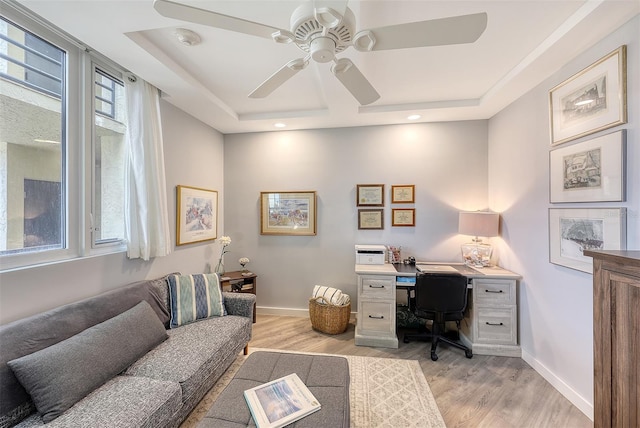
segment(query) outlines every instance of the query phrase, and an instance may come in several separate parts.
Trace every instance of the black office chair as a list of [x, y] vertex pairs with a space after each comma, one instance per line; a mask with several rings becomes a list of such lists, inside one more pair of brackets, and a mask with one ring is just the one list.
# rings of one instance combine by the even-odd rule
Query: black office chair
[[415, 296], [414, 310], [417, 317], [433, 321], [431, 330], [421, 334], [405, 335], [403, 340], [407, 344], [410, 340], [421, 339], [431, 339], [431, 359], [435, 362], [438, 358], [436, 351], [437, 345], [441, 341], [460, 349], [464, 350], [466, 358], [472, 358], [472, 350], [457, 341], [453, 340], [445, 335], [445, 321], [455, 321], [458, 329], [467, 305], [467, 277], [456, 274], [428, 273], [424, 272], [416, 275]]

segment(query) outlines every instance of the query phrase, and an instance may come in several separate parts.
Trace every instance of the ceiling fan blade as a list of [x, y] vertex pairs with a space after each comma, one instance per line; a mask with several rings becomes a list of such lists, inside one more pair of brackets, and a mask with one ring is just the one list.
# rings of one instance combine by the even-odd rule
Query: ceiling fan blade
[[381, 27], [362, 31], [355, 35], [353, 42], [354, 47], [360, 51], [372, 51], [446, 45], [471, 43], [476, 41], [487, 27], [487, 13], [482, 13], [473, 14], [409, 23]]
[[153, 6], [155, 10], [163, 16], [175, 19], [209, 26], [270, 39], [272, 38], [272, 34], [280, 29], [266, 25], [218, 13], [208, 10], [198, 8], [166, 0], [154, 0]]
[[380, 96], [370, 83], [355, 65], [352, 61], [346, 58], [342, 58], [335, 61], [335, 64], [331, 67], [331, 71], [346, 88], [358, 101], [362, 105], [370, 104], [380, 98]]
[[267, 96], [296, 74], [298, 72], [306, 67], [309, 62], [309, 57], [304, 58], [300, 58], [290, 61], [273, 74], [253, 91], [249, 95], [250, 98], [263, 98]]

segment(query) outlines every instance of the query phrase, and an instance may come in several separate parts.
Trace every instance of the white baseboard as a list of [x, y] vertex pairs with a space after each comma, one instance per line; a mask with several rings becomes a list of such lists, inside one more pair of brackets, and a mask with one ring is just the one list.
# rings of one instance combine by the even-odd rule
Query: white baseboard
[[257, 315], [270, 315], [283, 316], [304, 317], [309, 318], [309, 313], [308, 309], [279, 308], [273, 307], [263, 307], [257, 306], [256, 311]]
[[522, 349], [522, 359], [526, 362], [566, 398], [588, 417], [593, 421], [594, 419], [594, 412], [593, 403], [589, 402], [553, 373], [524, 349]]
[[[294, 317], [309, 318], [309, 313], [308, 309], [283, 308], [271, 307], [262, 307], [258, 306], [256, 309], [256, 314], [259, 315], [291, 316]], [[350, 321], [356, 320], [355, 319], [356, 312], [351, 312]]]

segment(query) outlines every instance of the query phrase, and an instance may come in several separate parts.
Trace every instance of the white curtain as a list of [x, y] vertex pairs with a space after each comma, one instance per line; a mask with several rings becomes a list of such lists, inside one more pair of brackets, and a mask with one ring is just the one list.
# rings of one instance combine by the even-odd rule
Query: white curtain
[[125, 203], [125, 233], [128, 243], [127, 254], [129, 258], [141, 258], [145, 260], [155, 257], [168, 255], [171, 251], [171, 245], [167, 203], [167, 197], [158, 89], [141, 79], [130, 74], [125, 77], [128, 121], [127, 134], [129, 154]]

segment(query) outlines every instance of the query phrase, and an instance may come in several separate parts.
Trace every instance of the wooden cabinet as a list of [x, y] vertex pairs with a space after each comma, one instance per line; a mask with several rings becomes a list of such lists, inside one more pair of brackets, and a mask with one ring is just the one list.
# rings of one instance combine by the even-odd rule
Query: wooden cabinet
[[[220, 284], [223, 291], [256, 294], [257, 280], [257, 275], [253, 273], [245, 274], [241, 271], [233, 271], [231, 272], [225, 272], [221, 277]], [[254, 302], [253, 319], [254, 324], [256, 321], [256, 306]]]
[[593, 258], [594, 360], [594, 424], [595, 428], [606, 427], [640, 427], [640, 347], [640, 251], [585, 251], [584, 254]]
[[363, 346], [374, 346], [394, 348], [399, 347], [396, 332], [395, 275], [358, 275], [358, 307], [355, 338], [355, 344]]

